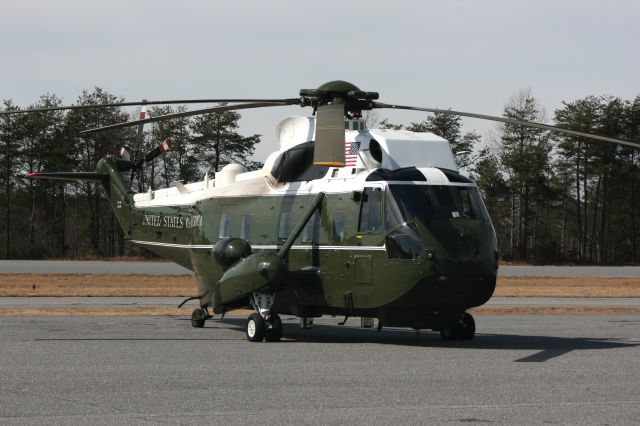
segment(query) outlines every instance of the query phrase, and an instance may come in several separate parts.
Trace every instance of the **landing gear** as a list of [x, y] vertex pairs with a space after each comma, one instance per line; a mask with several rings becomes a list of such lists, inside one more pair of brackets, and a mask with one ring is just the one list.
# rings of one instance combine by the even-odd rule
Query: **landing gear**
[[282, 321], [278, 314], [270, 315], [266, 320], [259, 313], [252, 313], [247, 320], [246, 329], [246, 336], [248, 341], [255, 342], [261, 342], [263, 339], [268, 342], [278, 342], [282, 337]]
[[192, 312], [191, 321], [191, 325], [196, 328], [200, 328], [204, 327], [205, 322], [207, 318], [211, 318], [210, 317], [206, 309], [202, 308], [197, 308]]
[[265, 332], [265, 340], [268, 342], [275, 342], [279, 341], [282, 337], [282, 323], [281, 319], [278, 314], [270, 315], [266, 321], [267, 325]]
[[254, 292], [251, 297], [250, 302], [256, 311], [249, 316], [247, 323], [246, 335], [248, 340], [252, 342], [259, 342], [264, 339], [268, 342], [278, 342], [282, 337], [282, 321], [278, 314], [270, 314], [270, 310], [273, 303], [273, 295], [264, 293]]
[[265, 336], [266, 325], [265, 321], [261, 315], [257, 313], [252, 313], [249, 317], [247, 321], [246, 330], [246, 336], [249, 341], [254, 342], [261, 342]]
[[465, 312], [458, 322], [452, 325], [443, 327], [440, 331], [442, 339], [446, 341], [459, 340], [472, 340], [475, 334], [475, 322], [472, 315]]
[[475, 335], [475, 322], [473, 316], [470, 314], [465, 312], [463, 316], [458, 325], [458, 338], [461, 340], [472, 340]]

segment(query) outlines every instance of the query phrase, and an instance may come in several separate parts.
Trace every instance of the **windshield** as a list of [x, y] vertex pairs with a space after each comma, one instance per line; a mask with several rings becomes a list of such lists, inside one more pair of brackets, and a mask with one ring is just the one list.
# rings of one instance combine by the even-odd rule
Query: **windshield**
[[444, 186], [422, 185], [390, 185], [391, 192], [395, 198], [405, 220], [410, 222], [416, 219], [424, 223], [433, 219], [469, 219], [486, 221], [488, 219], [477, 188], [469, 186]]

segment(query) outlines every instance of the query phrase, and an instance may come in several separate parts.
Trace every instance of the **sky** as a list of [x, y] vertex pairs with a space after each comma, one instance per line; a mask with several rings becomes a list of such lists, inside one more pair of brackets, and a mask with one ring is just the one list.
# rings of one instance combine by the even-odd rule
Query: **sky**
[[[332, 80], [348, 80], [363, 90], [380, 92], [382, 102], [500, 115], [509, 96], [529, 87], [550, 118], [563, 101], [569, 102], [590, 95], [610, 95], [631, 99], [640, 94], [638, 41], [640, 37], [640, 1], [542, 0], [534, 2], [478, 0], [435, 1], [425, 0], [351, 0], [297, 1], [125, 0], [1, 0], [0, 11], [0, 99], [10, 99], [24, 108], [46, 93], [56, 94], [66, 104], [74, 103], [81, 91], [98, 86], [127, 100], [242, 97], [261, 98], [295, 98], [301, 88], [313, 88]], [[263, 134], [254, 159], [262, 160], [276, 148], [275, 131], [278, 120], [289, 115], [307, 115], [311, 110], [297, 107], [242, 111], [241, 134]], [[426, 119], [424, 113], [379, 111], [379, 117], [402, 123]], [[464, 118], [464, 127], [487, 135], [496, 125]]]

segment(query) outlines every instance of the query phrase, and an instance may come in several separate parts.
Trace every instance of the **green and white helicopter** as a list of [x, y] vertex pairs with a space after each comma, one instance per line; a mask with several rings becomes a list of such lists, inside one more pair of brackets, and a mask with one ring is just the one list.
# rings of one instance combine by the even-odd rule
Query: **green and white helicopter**
[[[314, 318], [324, 315], [363, 317], [363, 326], [371, 326], [377, 317], [379, 330], [383, 326], [437, 330], [445, 340], [471, 340], [475, 333], [474, 319], [466, 310], [486, 303], [494, 292], [498, 267], [498, 250], [493, 227], [475, 183], [459, 173], [449, 143], [438, 135], [398, 130], [367, 129], [361, 112], [378, 108], [409, 110], [457, 115], [538, 128], [635, 147], [632, 142], [563, 129], [554, 126], [466, 112], [380, 103], [376, 92], [365, 92], [345, 81], [332, 81], [312, 90], [300, 90], [300, 97], [287, 99], [216, 99], [191, 102], [226, 102], [220, 106], [116, 124], [84, 132], [89, 133], [212, 112], [293, 105], [313, 108], [313, 116], [284, 118], [277, 127], [280, 149], [269, 156], [261, 170], [247, 172], [240, 164], [227, 164], [214, 178], [135, 194], [130, 185], [132, 173], [170, 147], [164, 143], [141, 159], [108, 156], [98, 161], [95, 171], [74, 173], [30, 173], [28, 179], [91, 180], [102, 185], [127, 239], [194, 271], [197, 284], [197, 299], [200, 305], [192, 314], [192, 326], [201, 328], [215, 314], [248, 307], [254, 310], [246, 322], [246, 338], [252, 342], [281, 340], [283, 327], [280, 315], [296, 315], [304, 327], [310, 327]], [[21, 112], [123, 105], [181, 103], [185, 100], [62, 107], [16, 111]]]

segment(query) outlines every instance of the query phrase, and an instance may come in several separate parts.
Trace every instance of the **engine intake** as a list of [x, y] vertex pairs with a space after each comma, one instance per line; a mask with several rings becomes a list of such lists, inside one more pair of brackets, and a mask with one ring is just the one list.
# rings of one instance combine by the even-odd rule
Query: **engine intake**
[[223, 269], [227, 269], [240, 260], [250, 255], [252, 251], [250, 243], [244, 239], [238, 238], [227, 238], [219, 241], [213, 246], [212, 253], [215, 262], [220, 265]]

